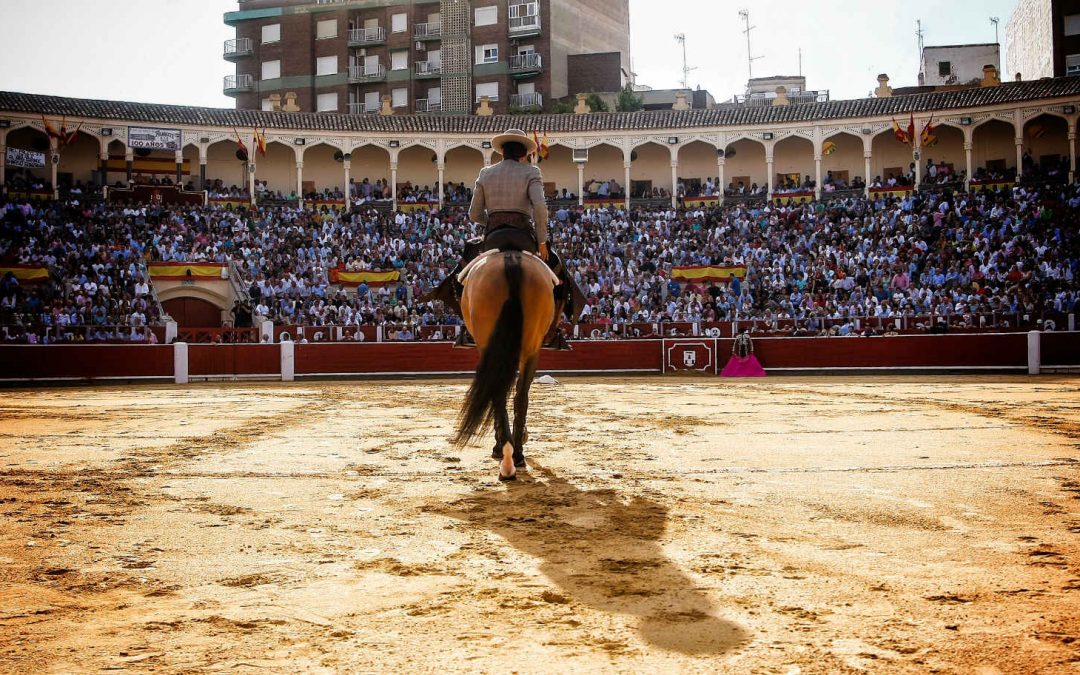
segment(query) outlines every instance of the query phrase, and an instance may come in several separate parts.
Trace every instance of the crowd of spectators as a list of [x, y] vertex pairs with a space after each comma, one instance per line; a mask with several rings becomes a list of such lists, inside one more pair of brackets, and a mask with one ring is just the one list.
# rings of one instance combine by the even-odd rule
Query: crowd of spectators
[[[629, 211], [558, 206], [552, 212], [551, 238], [588, 298], [581, 320], [612, 333], [620, 325], [756, 319], [773, 329], [816, 334], [831, 325], [850, 333], [861, 319], [939, 316], [977, 327], [980, 316], [995, 315], [998, 325], [1077, 310], [1080, 266], [1080, 188], [1059, 184], [980, 192], [927, 191], [906, 198], [847, 196], [784, 206], [741, 203], [702, 209], [640, 208]], [[438, 303], [424, 304], [415, 300], [451, 271], [466, 240], [481, 233], [479, 226], [468, 221], [464, 203], [448, 204], [444, 210], [390, 213], [366, 205], [348, 210], [300, 208], [295, 204], [260, 206], [251, 211], [214, 206], [116, 206], [45, 202], [1, 205], [0, 262], [46, 266], [50, 271], [50, 282], [27, 287], [8, 274], [0, 285], [0, 323], [16, 330], [74, 334], [70, 326], [92, 327], [82, 335], [131, 334], [160, 318], [141, 264], [146, 260], [234, 262], [249, 317], [289, 325], [328, 326], [384, 325], [386, 335], [414, 339], [422, 326], [453, 326], [461, 322]], [[671, 278], [673, 266], [746, 266], [745, 277], [728, 283], [682, 283]], [[397, 270], [401, 284], [347, 288], [331, 284], [331, 269]]]

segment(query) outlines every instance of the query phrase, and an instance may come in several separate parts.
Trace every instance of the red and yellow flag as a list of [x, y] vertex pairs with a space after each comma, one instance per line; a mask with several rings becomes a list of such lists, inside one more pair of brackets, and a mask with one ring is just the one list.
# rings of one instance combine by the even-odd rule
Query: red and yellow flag
[[253, 128], [253, 144], [260, 156], [266, 156], [266, 139], [265, 132], [261, 133], [257, 128]]
[[745, 277], [747, 269], [746, 265], [728, 265], [724, 266], [692, 266], [672, 267], [671, 278], [682, 281], [730, 281], [733, 277], [741, 279]]
[[222, 279], [224, 265], [220, 263], [195, 262], [191, 263], [163, 262], [150, 262], [147, 267], [151, 279], [164, 280], [201, 280], [205, 281]]
[[379, 286], [398, 282], [400, 279], [400, 274], [397, 270], [391, 271], [363, 270], [359, 271], [347, 271], [339, 269], [333, 269], [331, 272], [331, 282], [347, 286], [357, 286], [364, 283], [370, 286]]
[[920, 139], [922, 148], [929, 148], [936, 144], [937, 140], [936, 136], [934, 134], [933, 116], [932, 115], [922, 130]]
[[0, 266], [0, 278], [5, 277], [9, 272], [20, 282], [26, 284], [40, 283], [49, 279], [48, 268], [26, 265], [10, 265], [8, 266]]

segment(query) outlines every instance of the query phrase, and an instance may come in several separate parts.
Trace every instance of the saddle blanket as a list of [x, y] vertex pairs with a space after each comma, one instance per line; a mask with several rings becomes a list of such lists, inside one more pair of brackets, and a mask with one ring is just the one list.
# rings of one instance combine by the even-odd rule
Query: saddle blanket
[[[496, 250], [489, 250], [482, 253], [476, 258], [468, 263], [462, 271], [457, 276], [459, 283], [464, 284], [467, 278], [472, 271], [485, 263], [491, 256], [503, 252]], [[531, 256], [543, 263], [543, 268], [548, 274], [554, 286], [560, 285], [561, 281], [558, 277], [539, 256], [527, 251], [518, 251], [523, 255]]]

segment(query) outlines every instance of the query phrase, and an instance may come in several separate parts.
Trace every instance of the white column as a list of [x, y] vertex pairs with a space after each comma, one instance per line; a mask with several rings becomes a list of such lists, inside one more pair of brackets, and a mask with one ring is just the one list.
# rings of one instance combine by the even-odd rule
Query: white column
[[249, 198], [250, 204], [254, 205], [256, 197], [255, 194], [255, 185], [256, 165], [254, 161], [254, 157], [249, 157], [248, 174], [248, 178]]
[[1070, 148], [1070, 161], [1068, 179], [1070, 183], [1074, 182], [1076, 161], [1076, 143], [1077, 133], [1074, 126], [1069, 129], [1068, 137]]
[[345, 210], [348, 211], [351, 205], [350, 196], [351, 198], [350, 186], [351, 160], [343, 160], [344, 176], [344, 191], [346, 207]]
[[444, 194], [445, 191], [444, 186], [444, 182], [445, 164], [441, 162], [437, 165], [438, 173], [438, 199], [439, 209], [443, 208]]
[[966, 178], [964, 187], [965, 191], [969, 190], [971, 179], [972, 181], [973, 168], [972, 163], [973, 143], [967, 140], [964, 144], [966, 167]]
[[492, 161], [493, 151], [492, 149], [486, 149], [483, 151], [484, 165], [485, 167], [490, 166]]
[[915, 174], [914, 185], [916, 192], [921, 184], [922, 159], [921, 154], [921, 147], [918, 143], [918, 138], [914, 139], [913, 138], [912, 159], [915, 165]]
[[183, 185], [183, 154], [182, 150], [177, 150], [175, 153], [176, 173], [175, 177], [177, 186], [182, 187]]
[[1023, 144], [1023, 135], [1015, 137], [1016, 153], [1016, 177], [1017, 183], [1020, 179], [1022, 170]]
[[280, 344], [280, 362], [281, 380], [287, 382], [295, 381], [295, 343], [290, 340], [283, 340]]
[[584, 198], [583, 192], [584, 188], [584, 172], [585, 162], [577, 162], [578, 178], [578, 188], [577, 192], [578, 200], [578, 205], [582, 207]]
[[272, 343], [274, 340], [274, 325], [272, 320], [263, 320], [260, 324], [260, 342], [262, 342], [262, 337], [269, 336], [267, 343]]
[[722, 155], [718, 157], [717, 163], [718, 167], [718, 184], [719, 192], [718, 203], [722, 205], [724, 203], [726, 186], [725, 173], [725, 159]]
[[396, 161], [392, 161], [390, 166], [391, 172], [391, 182], [392, 204], [393, 211], [396, 211], [398, 207], [397, 196], [397, 170], [398, 164]]
[[57, 184], [57, 180], [59, 159], [59, 153], [56, 141], [55, 139], [50, 139], [50, 162], [51, 180], [53, 188], [53, 199], [59, 199], [59, 189]]
[[[98, 171], [100, 176], [101, 186], [108, 186], [108, 173], [107, 168], [109, 156], [107, 151], [104, 151], [99, 154], [99, 164]], [[0, 165], [1, 167], [5, 157], [0, 156]], [[6, 151], [2, 151], [0, 155], [6, 155]], [[2, 171], [0, 171], [0, 175], [2, 175]]]
[[178, 332], [178, 326], [177, 322], [173, 320], [170, 320], [165, 323], [165, 344], [172, 344], [173, 340], [177, 338]]
[[6, 193], [6, 183], [5, 179], [6, 163], [6, 140], [7, 130], [0, 130], [0, 194]]
[[772, 148], [768, 148], [766, 152], [767, 170], [767, 189], [768, 191], [767, 200], [771, 200], [775, 188], [774, 163], [774, 158]]
[[303, 161], [296, 161], [296, 191], [298, 196], [299, 206], [302, 208], [304, 204], [303, 183], [303, 168], [304, 164]]
[[865, 186], [864, 193], [864, 197], [869, 197], [869, 192], [871, 181], [870, 172], [871, 174], [871, 165], [872, 151], [868, 149], [864, 151], [864, 182]]
[[820, 200], [822, 187], [822, 155], [818, 152], [816, 152], [814, 157], [815, 163], [815, 198]]
[[1041, 335], [1040, 331], [1034, 330], [1028, 333], [1027, 347], [1028, 371], [1029, 375], [1036, 375], [1040, 374], [1041, 366]]
[[677, 205], [678, 162], [678, 159], [672, 159], [671, 164], [672, 189], [671, 194], [671, 205], [674, 209]]
[[624, 161], [624, 185], [625, 207], [628, 212], [630, 208], [630, 201], [632, 196], [631, 189], [631, 169], [632, 163], [628, 161]]
[[174, 361], [174, 380], [176, 384], [187, 384], [189, 381], [188, 366], [188, 347], [187, 343], [181, 342], [173, 343]]

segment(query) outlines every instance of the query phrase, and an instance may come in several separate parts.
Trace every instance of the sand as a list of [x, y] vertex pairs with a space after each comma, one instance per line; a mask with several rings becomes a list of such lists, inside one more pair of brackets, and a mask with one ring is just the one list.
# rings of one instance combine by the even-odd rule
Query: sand
[[0, 410], [0, 672], [143, 671], [647, 672], [816, 673], [821, 672], [1080, 673], [1080, 378], [972, 377], [786, 378], [737, 383], [710, 378], [573, 378], [534, 388], [528, 472], [516, 483], [498, 484], [489, 440], [458, 450], [447, 443], [466, 383], [460, 380], [277, 384], [226, 383], [171, 387], [85, 387], [4, 391]]

